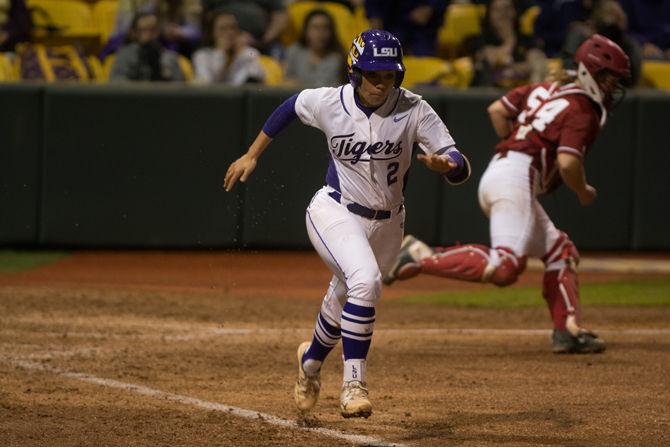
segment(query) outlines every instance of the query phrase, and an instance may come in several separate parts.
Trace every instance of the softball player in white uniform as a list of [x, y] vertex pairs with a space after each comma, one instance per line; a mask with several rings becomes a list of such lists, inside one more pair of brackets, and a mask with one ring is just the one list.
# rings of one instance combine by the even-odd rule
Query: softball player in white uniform
[[307, 209], [306, 216], [307, 231], [315, 249], [334, 274], [318, 315], [312, 341], [302, 343], [298, 349], [299, 372], [294, 394], [299, 411], [307, 411], [317, 403], [320, 387], [320, 368], [327, 355], [341, 338], [343, 344], [344, 374], [340, 408], [343, 417], [369, 417], [372, 411], [366, 383], [366, 359], [373, 333], [376, 305], [380, 297], [382, 276], [392, 267], [402, 239], [404, 217], [403, 194], [414, 148], [417, 144], [424, 153], [418, 156], [429, 168], [445, 175], [446, 180], [454, 185], [464, 182], [470, 175], [469, 162], [457, 149], [447, 128], [432, 108], [418, 96], [400, 87], [404, 73], [401, 44], [391, 33], [379, 30], [367, 30], [355, 38], [348, 57], [350, 83], [336, 88], [307, 89], [290, 98], [272, 114], [247, 153], [231, 165], [225, 177], [225, 187], [228, 192], [239, 178], [243, 183], [254, 169], [258, 158], [277, 133], [296, 116], [305, 124], [324, 131], [331, 156], [325, 186], [316, 192]]

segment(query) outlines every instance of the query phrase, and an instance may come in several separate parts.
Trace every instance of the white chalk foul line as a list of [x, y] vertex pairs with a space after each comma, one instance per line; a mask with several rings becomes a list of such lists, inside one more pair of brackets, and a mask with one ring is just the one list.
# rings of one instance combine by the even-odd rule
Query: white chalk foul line
[[[609, 273], [642, 274], [670, 274], [670, 261], [665, 259], [636, 259], [601, 257], [582, 257], [579, 263], [579, 272]], [[529, 269], [539, 271], [544, 270], [544, 264], [538, 259], [529, 259], [527, 265]]]
[[[549, 335], [553, 332], [549, 329], [517, 329], [511, 328], [507, 329], [485, 328], [408, 328], [404, 329], [396, 328], [374, 330], [377, 335], [429, 335], [452, 334], [494, 335], [505, 336], [526, 336]], [[261, 334], [282, 334], [308, 332], [314, 328], [240, 328], [223, 328], [215, 328], [205, 331], [173, 335], [165, 335], [160, 338], [166, 341], [187, 341], [197, 338], [211, 336]], [[623, 328], [619, 329], [610, 329], [596, 330], [596, 332], [606, 334], [637, 335], [670, 335], [670, 328]]]
[[[266, 334], [272, 336], [279, 334], [301, 334], [305, 332], [311, 332], [314, 328], [243, 328], [226, 327], [222, 328], [212, 328], [174, 334], [124, 334], [89, 332], [40, 332], [41, 336], [56, 338], [78, 338], [124, 340], [153, 340], [167, 342], [183, 342], [227, 336]], [[543, 336], [552, 334], [550, 329], [526, 329], [466, 328], [387, 328], [374, 331], [379, 335], [454, 335], [513, 336]], [[670, 336], [670, 328], [622, 328], [620, 329], [596, 329], [597, 333], [607, 335], [666, 336]], [[18, 333], [19, 331], [5, 330], [0, 332], [5, 334]]]
[[329, 437], [367, 446], [386, 447], [409, 447], [405, 444], [392, 443], [373, 437], [348, 433], [338, 430], [319, 427], [308, 427], [299, 425], [298, 422], [281, 418], [270, 414], [199, 399], [183, 395], [170, 393], [140, 385], [122, 382], [111, 379], [102, 378], [82, 373], [69, 372], [56, 367], [39, 363], [21, 360], [6, 359], [0, 359], [24, 369], [48, 372], [64, 377], [105, 387], [119, 389], [142, 395], [175, 402], [200, 408], [220, 412], [249, 420], [260, 421], [276, 426], [310, 432]]
[[[382, 329], [374, 333], [426, 335], [435, 334], [465, 334], [488, 335], [525, 336], [550, 335], [553, 331], [549, 329], [506, 329], [484, 328], [417, 328], [415, 329]], [[595, 332], [604, 334], [629, 335], [670, 335], [670, 328], [623, 328], [621, 329], [596, 329]]]

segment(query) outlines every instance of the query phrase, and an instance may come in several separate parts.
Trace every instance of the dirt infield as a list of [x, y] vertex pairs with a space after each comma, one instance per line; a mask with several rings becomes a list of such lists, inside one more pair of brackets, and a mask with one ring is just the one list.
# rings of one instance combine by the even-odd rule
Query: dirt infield
[[[313, 414], [306, 419], [295, 412], [291, 394], [295, 371], [295, 347], [308, 337], [330, 274], [313, 253], [86, 252], [39, 269], [0, 276], [0, 446], [109, 445], [303, 446], [391, 445], [418, 446], [557, 446], [670, 445], [670, 308], [591, 307], [584, 310], [590, 325], [599, 329], [611, 347], [602, 355], [556, 356], [549, 353], [549, 320], [543, 307], [503, 310], [455, 308], [429, 304], [410, 304], [397, 299], [403, 295], [486, 286], [427, 278], [408, 281], [384, 289], [369, 361], [369, 385], [375, 413], [369, 420], [343, 420], [339, 415], [340, 351], [334, 352], [324, 367], [322, 397]], [[622, 273], [583, 273], [582, 282], [596, 282], [629, 277]], [[529, 270], [520, 285], [540, 284], [541, 273]]]

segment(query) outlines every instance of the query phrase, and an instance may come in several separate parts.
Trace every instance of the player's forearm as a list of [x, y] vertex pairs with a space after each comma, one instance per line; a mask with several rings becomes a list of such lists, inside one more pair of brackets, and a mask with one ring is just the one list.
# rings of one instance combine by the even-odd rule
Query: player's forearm
[[453, 185], [459, 185], [468, 180], [471, 174], [471, 167], [468, 158], [454, 147], [446, 152], [447, 156], [457, 165], [443, 176], [447, 181], [447, 182]]
[[297, 100], [298, 94], [295, 94], [282, 103], [270, 116], [266, 121], [262, 129], [259, 133], [255, 140], [249, 148], [247, 155], [257, 160], [273, 139], [294, 120], [297, 116], [295, 109], [295, 104]]
[[587, 186], [585, 171], [581, 160], [574, 156], [559, 154], [558, 165], [559, 163], [559, 172], [562, 179], [566, 186], [579, 196], [583, 195], [585, 193]]
[[425, 164], [428, 168], [441, 174], [446, 181], [453, 185], [459, 185], [467, 181], [471, 174], [471, 168], [467, 157], [454, 147], [449, 149], [445, 148], [433, 154], [418, 154], [417, 158]]
[[491, 121], [495, 132], [496, 132], [497, 136], [501, 138], [505, 138], [511, 134], [512, 128], [512, 124], [506, 118], [502, 118], [498, 115], [491, 115]]
[[513, 126], [510, 114], [499, 99], [488, 107], [489, 118], [496, 134], [501, 138], [505, 138], [511, 133]]
[[263, 130], [261, 130], [254, 141], [250, 146], [246, 154], [245, 155], [256, 160], [259, 158], [272, 141], [272, 138], [266, 134]]

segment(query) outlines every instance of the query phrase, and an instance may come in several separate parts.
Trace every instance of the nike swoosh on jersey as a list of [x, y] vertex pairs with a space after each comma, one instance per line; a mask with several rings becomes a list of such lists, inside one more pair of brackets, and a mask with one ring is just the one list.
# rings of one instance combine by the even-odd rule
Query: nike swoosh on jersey
[[404, 116], [398, 117], [396, 114], [393, 118], [393, 121], [397, 123], [408, 116], [408, 114], [402, 115]]

